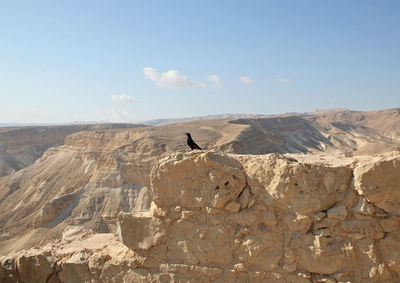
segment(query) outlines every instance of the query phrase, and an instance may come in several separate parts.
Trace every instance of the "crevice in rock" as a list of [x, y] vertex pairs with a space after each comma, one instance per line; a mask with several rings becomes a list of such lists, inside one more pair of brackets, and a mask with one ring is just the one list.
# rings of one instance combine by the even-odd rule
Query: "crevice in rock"
[[58, 277], [58, 273], [57, 268], [58, 268], [57, 263], [55, 263], [53, 268], [53, 272], [48, 275], [45, 282], [47, 283], [51, 282], [55, 282], [52, 280], [55, 280], [60, 281]]

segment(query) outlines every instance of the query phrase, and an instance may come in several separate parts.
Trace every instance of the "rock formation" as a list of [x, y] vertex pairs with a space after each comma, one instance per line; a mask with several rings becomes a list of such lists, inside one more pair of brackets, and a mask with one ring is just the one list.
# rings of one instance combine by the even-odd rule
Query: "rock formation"
[[[367, 112], [344, 110], [309, 113], [296, 113], [280, 115], [219, 115], [212, 117], [195, 117], [196, 121], [187, 122], [187, 119], [177, 119], [173, 124], [154, 127], [148, 127], [144, 125], [126, 124], [105, 124], [49, 126], [13, 127], [0, 127], [0, 177], [8, 175], [30, 165], [42, 155], [49, 148], [63, 145], [66, 136], [80, 131], [93, 131], [84, 134], [79, 139], [75, 136], [84, 145], [91, 145], [91, 136], [98, 142], [97, 146], [101, 146], [102, 141], [98, 136], [108, 137], [102, 133], [107, 129], [117, 129], [132, 128], [125, 131], [125, 142], [134, 145], [147, 145], [146, 150], [153, 150], [152, 145], [165, 151], [177, 151], [185, 147], [181, 140], [182, 135], [188, 131], [192, 132], [201, 145], [208, 149], [221, 150], [226, 152], [246, 154], [287, 153], [303, 153], [359, 155], [380, 153], [400, 149], [400, 108], [384, 110]], [[150, 124], [158, 124], [163, 121], [149, 121]], [[132, 132], [143, 133], [140, 135], [132, 135]], [[176, 123], [180, 121], [186, 121], [186, 123]], [[138, 131], [131, 131], [134, 127]], [[86, 137], [86, 143], [82, 138]]]
[[[162, 155], [152, 168], [149, 183], [133, 198], [147, 204], [119, 212], [116, 224], [115, 235], [111, 233], [94, 233], [77, 225], [65, 227], [62, 239], [51, 241], [44, 246], [18, 252], [0, 259], [0, 281], [9, 282], [171, 282], [247, 282], [251, 281], [270, 282], [400, 282], [400, 194], [400, 155], [395, 153], [331, 162], [321, 158], [318, 162], [305, 159], [298, 161], [292, 157], [278, 154], [258, 155], [231, 155], [215, 151], [177, 152]], [[64, 211], [79, 195], [90, 193], [90, 188], [73, 195], [63, 194], [64, 204], [57, 198], [46, 206], [57, 215], [58, 208]], [[90, 176], [92, 180], [109, 180], [117, 186], [124, 186], [124, 177], [119, 178], [111, 169], [110, 173], [101, 171]], [[104, 162], [119, 168], [120, 161], [104, 155]], [[36, 223], [47, 222], [39, 215]], [[96, 174], [110, 174], [101, 179]]]
[[50, 148], [63, 145], [66, 136], [73, 133], [82, 131], [95, 130], [115, 129], [122, 128], [131, 128], [145, 125], [125, 124], [91, 124], [87, 125], [71, 125], [49, 126], [10, 127], [0, 127], [0, 177], [8, 175], [30, 165], [36, 160], [41, 157], [46, 150]]
[[[91, 124], [88, 131], [77, 132], [80, 126], [26, 128], [22, 129], [0, 129], [0, 177], [0, 201], [0, 282], [5, 280], [26, 282], [47, 280], [78, 281], [185, 281], [189, 280], [293, 282], [396, 282], [399, 278], [399, 181], [400, 109], [391, 109], [383, 111], [365, 112], [345, 111], [296, 115], [291, 114], [257, 119], [250, 118], [194, 121], [157, 127], [124, 128], [132, 125], [111, 125], [109, 130]], [[184, 137], [186, 131], [193, 132], [198, 143], [208, 151], [187, 153]], [[107, 243], [107, 248], [89, 245], [85, 238]], [[30, 273], [30, 266], [43, 270], [36, 274]], [[76, 240], [63, 241], [73, 233]], [[88, 247], [78, 247], [81, 241]], [[122, 254], [111, 252], [114, 248]]]

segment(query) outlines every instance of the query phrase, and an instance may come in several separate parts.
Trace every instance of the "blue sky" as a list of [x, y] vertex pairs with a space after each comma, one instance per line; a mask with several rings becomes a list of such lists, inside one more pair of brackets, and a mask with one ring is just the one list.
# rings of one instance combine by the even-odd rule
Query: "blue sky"
[[38, 122], [101, 121], [129, 122], [157, 118], [184, 117], [225, 113], [256, 113], [275, 114], [289, 112], [306, 112], [318, 108], [342, 107], [357, 110], [371, 110], [400, 107], [400, 1], [375, 0], [343, 1], [300, 0], [248, 1], [72, 1], [26, 1], [0, 0], [0, 123], [19, 122], [27, 123]]

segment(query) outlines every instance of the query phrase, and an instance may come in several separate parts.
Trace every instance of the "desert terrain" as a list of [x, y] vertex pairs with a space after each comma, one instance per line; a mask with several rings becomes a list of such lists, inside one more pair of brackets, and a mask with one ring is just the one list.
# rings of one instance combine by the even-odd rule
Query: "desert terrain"
[[[400, 108], [384, 110], [367, 112], [345, 110], [257, 117], [229, 117], [165, 123], [155, 126], [127, 124], [114, 124], [0, 128], [0, 282], [211, 282], [400, 282]], [[203, 151], [190, 151], [184, 136], [188, 131]]]
[[123, 124], [96, 124], [92, 125], [75, 125], [53, 126], [8, 127], [0, 127], [0, 177], [10, 174], [32, 164], [35, 160], [43, 155], [44, 151], [51, 147], [54, 147], [63, 145], [66, 136], [75, 132], [90, 130], [99, 130], [125, 128], [131, 128], [137, 126], [143, 126], [145, 125]]

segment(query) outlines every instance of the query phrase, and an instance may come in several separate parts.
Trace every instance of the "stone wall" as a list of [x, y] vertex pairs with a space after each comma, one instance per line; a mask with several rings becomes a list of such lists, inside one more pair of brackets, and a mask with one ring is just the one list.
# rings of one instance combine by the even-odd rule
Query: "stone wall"
[[[315, 164], [306, 164], [279, 154], [259, 155], [229, 155], [218, 152], [205, 151], [183, 152], [168, 154], [153, 167], [150, 178], [153, 198], [150, 210], [118, 214], [118, 237], [124, 245], [118, 242], [112, 234], [90, 234], [68, 242], [68, 230], [65, 239], [46, 248], [34, 249], [6, 258], [0, 258], [0, 282], [35, 282], [26, 265], [45, 272], [44, 278], [50, 282], [83, 282], [92, 280], [98, 282], [122, 281], [129, 282], [253, 282], [400, 282], [400, 156], [374, 157], [361, 163], [335, 167]], [[104, 245], [85, 244], [85, 248], [76, 248], [83, 240], [108, 235]]]

